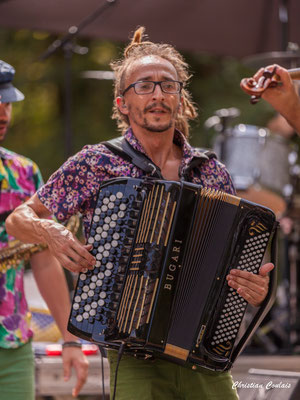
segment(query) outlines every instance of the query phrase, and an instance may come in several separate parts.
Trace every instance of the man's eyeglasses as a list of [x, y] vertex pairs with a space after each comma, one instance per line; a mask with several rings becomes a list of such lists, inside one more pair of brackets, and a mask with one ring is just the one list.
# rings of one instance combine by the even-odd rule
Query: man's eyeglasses
[[183, 86], [182, 82], [170, 80], [165, 80], [167, 81], [138, 81], [130, 85], [123, 91], [122, 95], [124, 95], [129, 89], [133, 87], [136, 94], [140, 95], [144, 95], [153, 93], [156, 87], [156, 85], [159, 85], [162, 92], [169, 94], [176, 94], [181, 92]]

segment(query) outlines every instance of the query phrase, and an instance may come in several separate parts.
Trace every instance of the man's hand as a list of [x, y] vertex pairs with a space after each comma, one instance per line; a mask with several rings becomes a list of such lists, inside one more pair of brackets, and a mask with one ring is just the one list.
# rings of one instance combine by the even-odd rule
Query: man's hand
[[36, 194], [26, 202], [15, 209], [6, 220], [6, 226], [7, 232], [25, 243], [46, 243], [51, 253], [60, 263], [64, 267], [73, 272], [79, 272], [87, 268], [92, 269], [95, 264], [96, 260], [89, 252], [91, 245], [83, 245], [67, 228], [51, 219], [48, 219], [51, 215], [50, 211], [43, 205]]
[[276, 67], [276, 73], [280, 78], [280, 82], [277, 86], [268, 88], [263, 92], [261, 97], [265, 100], [288, 121], [294, 128], [299, 134], [300, 130], [300, 101], [299, 97], [298, 92], [292, 80], [290, 75], [286, 69], [278, 65], [274, 64], [260, 69], [253, 77], [256, 83], [262, 75], [265, 69], [269, 70], [270, 72], [274, 70], [274, 67]]
[[50, 251], [57, 259], [63, 267], [73, 272], [79, 272], [85, 269], [92, 269], [95, 264], [96, 260], [89, 252], [93, 245], [83, 245], [68, 229], [52, 220], [41, 220], [40, 225], [36, 229], [37, 233], [40, 233], [47, 244]]
[[88, 362], [86, 357], [83, 353], [81, 349], [76, 347], [65, 347], [62, 352], [63, 366], [64, 380], [66, 381], [70, 379], [71, 373], [71, 369], [73, 368], [75, 369], [77, 378], [76, 385], [73, 389], [72, 392], [73, 397], [77, 397], [84, 384], [86, 381], [88, 373]]
[[260, 267], [258, 275], [254, 274], [250, 272], [236, 269], [232, 269], [226, 278], [229, 286], [236, 290], [238, 294], [244, 298], [247, 302], [254, 306], [259, 306], [263, 301], [265, 299], [268, 292], [269, 282], [269, 273], [274, 267], [273, 263], [268, 263]]

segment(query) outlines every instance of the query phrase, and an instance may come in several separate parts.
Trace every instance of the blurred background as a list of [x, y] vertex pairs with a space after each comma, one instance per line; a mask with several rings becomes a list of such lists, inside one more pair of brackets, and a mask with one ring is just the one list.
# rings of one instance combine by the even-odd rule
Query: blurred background
[[[15, 84], [26, 96], [26, 101], [14, 105], [14, 116], [8, 137], [4, 145], [31, 158], [39, 164], [45, 180], [65, 160], [66, 156], [79, 150], [85, 144], [98, 142], [118, 135], [115, 124], [111, 119], [112, 95], [112, 81], [99, 73], [88, 79], [86, 71], [109, 71], [109, 62], [119, 56], [137, 26], [144, 25], [151, 40], [172, 43], [180, 50], [191, 67], [192, 77], [189, 87], [199, 111], [199, 118], [192, 124], [191, 141], [193, 145], [209, 147], [213, 145], [215, 130], [206, 130], [203, 123], [221, 108], [238, 107], [241, 115], [233, 122], [264, 126], [275, 112], [263, 101], [253, 107], [249, 102], [249, 98], [239, 87], [241, 78], [252, 75], [259, 67], [275, 62], [290, 66], [300, 54], [287, 59], [289, 42], [297, 39], [298, 24], [294, 24], [294, 8], [298, 7], [295, 1], [247, 1], [189, 1], [188, 5], [179, 0], [149, 1], [118, 0], [107, 10], [101, 8], [111, 2], [90, 0], [83, 4], [81, 0], [47, 1], [1, 0], [0, 5], [0, 57], [16, 68]], [[60, 41], [65, 38], [72, 26], [80, 26], [89, 16], [89, 20], [76, 36], [59, 48]], [[279, 12], [284, 5], [290, 13], [289, 27]], [[274, 57], [275, 51], [282, 51], [282, 58]]]

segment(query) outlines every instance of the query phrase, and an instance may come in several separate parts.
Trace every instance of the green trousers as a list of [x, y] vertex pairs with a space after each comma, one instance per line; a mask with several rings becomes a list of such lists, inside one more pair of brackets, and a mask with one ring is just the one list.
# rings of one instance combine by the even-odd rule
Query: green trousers
[[30, 342], [16, 349], [8, 349], [0, 348], [0, 400], [34, 400], [35, 396], [34, 379], [34, 358], [31, 345], [31, 342]]
[[[123, 355], [119, 367], [117, 378], [116, 400], [226, 400], [238, 400], [237, 390], [232, 388], [233, 384], [232, 378], [230, 372], [215, 372], [200, 368], [196, 371], [162, 360], [157, 359], [153, 360], [140, 360], [128, 355]], [[108, 357], [110, 364], [110, 373], [111, 397], [113, 393], [115, 377], [115, 370], [117, 362], [117, 353], [114, 351], [108, 351]]]

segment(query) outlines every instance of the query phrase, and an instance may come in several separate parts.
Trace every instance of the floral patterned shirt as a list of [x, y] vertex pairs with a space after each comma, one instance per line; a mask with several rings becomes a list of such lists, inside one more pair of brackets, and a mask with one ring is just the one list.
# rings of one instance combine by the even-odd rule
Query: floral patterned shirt
[[[7, 234], [5, 227], [5, 220], [9, 213], [21, 204], [30, 198], [42, 184], [42, 178], [39, 170], [36, 164], [30, 160], [22, 156], [1, 147], [0, 148], [0, 249], [6, 248], [10, 245], [14, 244], [14, 238]], [[33, 334], [29, 327], [30, 323], [30, 315], [24, 293], [24, 263], [22, 262], [16, 266], [12, 267], [6, 265], [6, 270], [0, 267], [0, 347], [5, 348], [15, 348], [25, 343], [31, 338]]]
[[[114, 153], [103, 144], [99, 143], [94, 145], [88, 145], [75, 155], [71, 157], [51, 176], [46, 184], [37, 192], [39, 198], [46, 208], [62, 222], [66, 220], [72, 215], [78, 212], [82, 214], [86, 238], [89, 234], [89, 228], [94, 208], [95, 208], [99, 187], [102, 182], [115, 177], [128, 176], [135, 178], [141, 178], [145, 175], [143, 171]], [[202, 164], [199, 169], [193, 169], [191, 173], [190, 181], [203, 186], [218, 189], [230, 193], [234, 193], [234, 188], [230, 177], [223, 164], [215, 159], [209, 159]], [[195, 156], [200, 156], [200, 150], [191, 147], [181, 132], [175, 130], [174, 143], [181, 147], [183, 155], [179, 171], [179, 175]], [[127, 141], [137, 150], [142, 153], [146, 154], [142, 146], [134, 135], [131, 129], [128, 129], [124, 136]]]

